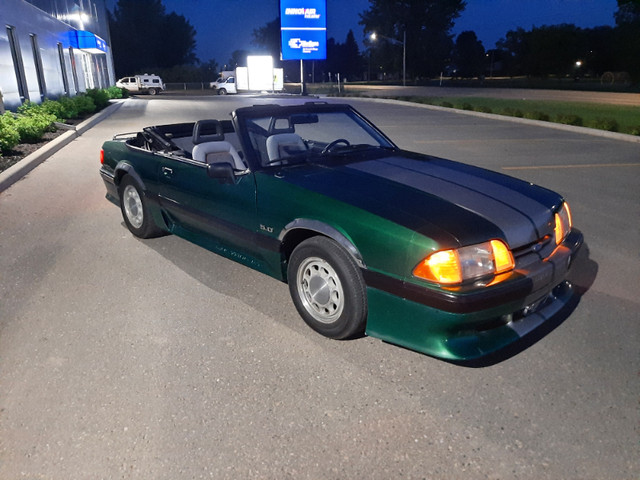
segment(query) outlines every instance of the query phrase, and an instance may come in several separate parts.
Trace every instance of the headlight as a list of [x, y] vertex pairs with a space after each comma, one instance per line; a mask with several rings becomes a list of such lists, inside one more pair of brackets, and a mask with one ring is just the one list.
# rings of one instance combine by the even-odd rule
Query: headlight
[[570, 209], [568, 203], [564, 202], [557, 213], [555, 213], [555, 240], [557, 245], [561, 244], [562, 242], [570, 232], [572, 225], [572, 221]]
[[475, 245], [454, 249], [445, 250], [432, 253], [415, 267], [413, 274], [417, 277], [444, 284], [457, 284], [487, 276], [506, 272], [515, 268], [514, 260], [511, 252], [505, 243], [500, 240], [491, 240], [491, 241]]

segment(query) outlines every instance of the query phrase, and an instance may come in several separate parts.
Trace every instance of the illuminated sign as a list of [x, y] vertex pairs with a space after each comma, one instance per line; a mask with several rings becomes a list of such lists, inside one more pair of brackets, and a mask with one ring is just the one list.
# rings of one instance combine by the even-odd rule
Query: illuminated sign
[[274, 88], [273, 70], [273, 60], [271, 56], [247, 56], [248, 80], [248, 89], [256, 91], [271, 90]]
[[281, 0], [280, 4], [281, 12], [281, 26], [282, 60], [321, 60], [326, 59], [326, 0]]
[[69, 32], [70, 46], [95, 54], [106, 53], [107, 49], [107, 44], [102, 38], [88, 31], [80, 30], [76, 30]]

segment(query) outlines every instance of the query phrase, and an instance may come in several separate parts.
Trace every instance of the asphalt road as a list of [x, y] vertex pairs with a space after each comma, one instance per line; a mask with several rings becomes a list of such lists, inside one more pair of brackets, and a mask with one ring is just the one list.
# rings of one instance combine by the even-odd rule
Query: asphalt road
[[294, 310], [285, 285], [172, 236], [146, 241], [135, 239], [124, 226], [119, 210], [104, 199], [104, 188], [98, 173], [100, 144], [115, 133], [134, 131], [146, 125], [225, 117], [234, 106], [261, 101], [239, 97], [165, 98], [127, 100], [113, 115], [64, 148], [0, 196], [0, 479], [394, 479], [398, 478], [497, 479], [638, 479], [640, 475], [640, 254], [640, 144], [406, 105], [355, 99], [351, 102], [403, 147], [484, 166], [547, 186], [565, 194], [573, 209], [575, 224], [584, 232], [587, 244], [572, 276], [583, 293], [573, 312], [519, 347], [483, 365], [458, 366], [369, 338], [346, 341], [329, 341], [307, 328]]

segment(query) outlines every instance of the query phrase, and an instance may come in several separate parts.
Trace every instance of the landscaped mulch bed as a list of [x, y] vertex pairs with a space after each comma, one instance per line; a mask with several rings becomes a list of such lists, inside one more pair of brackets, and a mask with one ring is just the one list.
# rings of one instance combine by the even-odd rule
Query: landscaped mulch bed
[[0, 155], [0, 172], [1, 172], [11, 167], [30, 154], [43, 147], [52, 140], [65, 133], [70, 128], [63, 128], [67, 125], [70, 127], [77, 125], [90, 116], [84, 116], [86, 117], [76, 119], [68, 120], [53, 132], [46, 132], [40, 141], [35, 143], [27, 143], [19, 144], [11, 150]]

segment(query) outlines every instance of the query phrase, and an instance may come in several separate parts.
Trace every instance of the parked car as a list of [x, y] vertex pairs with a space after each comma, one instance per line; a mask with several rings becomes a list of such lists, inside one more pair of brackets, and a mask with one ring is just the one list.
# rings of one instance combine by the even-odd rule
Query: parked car
[[155, 75], [144, 74], [121, 78], [116, 83], [116, 87], [123, 88], [133, 93], [146, 93], [150, 95], [155, 95], [165, 89], [164, 83], [159, 76]]
[[235, 94], [237, 93], [235, 71], [223, 71], [219, 77], [217, 78], [215, 82], [210, 82], [210, 87], [216, 91], [218, 95]]
[[170, 232], [287, 283], [295, 306], [307, 325], [329, 338], [344, 339], [364, 334], [441, 358], [463, 360], [477, 358], [505, 347], [545, 323], [569, 302], [574, 292], [566, 276], [584, 237], [572, 224], [569, 206], [561, 195], [527, 182], [465, 164], [402, 150], [350, 105], [319, 103], [287, 106], [270, 105], [241, 108], [232, 113], [232, 120], [210, 120], [148, 127], [137, 133], [118, 135], [103, 144], [101, 173], [109, 200], [120, 206], [126, 225], [135, 236], [146, 238]]

